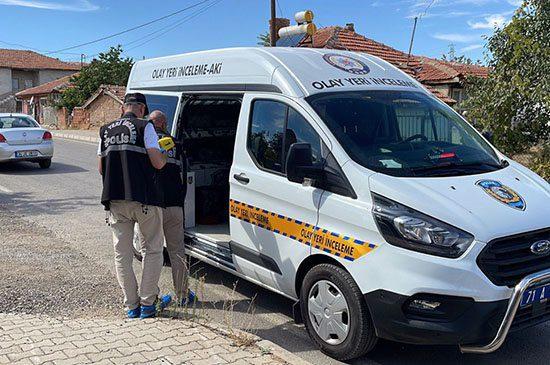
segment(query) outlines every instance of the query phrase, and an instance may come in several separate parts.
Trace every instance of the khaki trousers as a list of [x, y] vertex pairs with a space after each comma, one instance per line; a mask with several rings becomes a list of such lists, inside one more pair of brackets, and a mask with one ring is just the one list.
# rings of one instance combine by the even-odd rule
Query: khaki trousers
[[[188, 271], [185, 253], [184, 238], [184, 216], [183, 207], [173, 207], [162, 208], [163, 222], [163, 231], [167, 250], [169, 255], [171, 266], [174, 290], [179, 303], [183, 299], [187, 297], [188, 279]], [[144, 242], [144, 237], [142, 233], [138, 234], [141, 242]]]
[[[118, 282], [124, 293], [124, 305], [129, 310], [137, 308], [139, 304], [149, 306], [154, 304], [159, 292], [158, 284], [162, 267], [163, 260], [162, 209], [155, 206], [144, 205], [131, 201], [110, 201], [110, 224], [112, 229], [115, 254], [115, 265]], [[143, 236], [142, 247], [143, 258], [142, 263], [142, 275], [138, 293], [138, 285], [132, 265], [134, 256], [133, 246], [134, 228], [135, 222], [139, 226]]]

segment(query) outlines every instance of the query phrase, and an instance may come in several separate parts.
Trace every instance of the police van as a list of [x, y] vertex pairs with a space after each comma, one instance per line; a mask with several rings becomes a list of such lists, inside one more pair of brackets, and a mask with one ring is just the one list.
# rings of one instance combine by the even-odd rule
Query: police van
[[454, 110], [437, 99], [418, 82], [390, 64], [369, 54], [304, 48], [232, 48], [192, 53], [135, 62], [129, 80], [128, 91], [145, 93], [150, 110], [160, 109], [168, 113], [172, 135], [185, 146], [191, 187], [186, 208], [186, 247], [189, 255], [296, 301], [295, 320], [303, 321], [311, 338], [324, 353], [341, 360], [359, 357], [372, 349], [379, 338], [414, 344], [454, 344], [467, 353], [488, 353], [499, 349], [509, 333], [550, 320], [550, 185], [538, 175], [503, 155]]

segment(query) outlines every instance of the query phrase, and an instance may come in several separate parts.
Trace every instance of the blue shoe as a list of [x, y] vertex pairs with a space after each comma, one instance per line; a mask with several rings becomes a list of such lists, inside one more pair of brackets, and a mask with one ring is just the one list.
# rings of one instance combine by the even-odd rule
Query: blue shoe
[[157, 313], [157, 309], [155, 304], [148, 306], [141, 306], [141, 308], [140, 319], [151, 318], [155, 317]]
[[197, 298], [196, 297], [195, 293], [191, 290], [189, 290], [187, 298], [182, 299], [181, 304], [181, 306], [185, 306], [186, 304], [190, 304], [194, 303]]
[[159, 307], [160, 311], [161, 311], [168, 307], [169, 305], [172, 301], [172, 296], [168, 294], [166, 294], [161, 297], [159, 301]]
[[141, 309], [139, 305], [137, 308], [130, 310], [127, 311], [127, 317], [130, 319], [134, 319], [139, 318], [141, 314]]

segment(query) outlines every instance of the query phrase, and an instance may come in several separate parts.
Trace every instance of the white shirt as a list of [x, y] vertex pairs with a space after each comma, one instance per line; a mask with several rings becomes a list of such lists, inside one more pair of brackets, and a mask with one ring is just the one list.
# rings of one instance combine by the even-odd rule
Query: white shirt
[[[158, 142], [158, 136], [156, 132], [152, 123], [148, 123], [145, 128], [144, 131], [144, 144], [146, 149], [155, 149], [160, 150], [160, 148]], [[97, 155], [101, 157], [101, 138], [98, 145]]]

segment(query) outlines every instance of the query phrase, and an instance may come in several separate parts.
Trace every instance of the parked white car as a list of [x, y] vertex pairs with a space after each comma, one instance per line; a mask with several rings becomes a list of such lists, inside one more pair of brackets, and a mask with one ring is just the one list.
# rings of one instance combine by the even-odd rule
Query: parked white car
[[54, 150], [54, 144], [52, 139], [52, 135], [47, 129], [43, 128], [31, 117], [25, 114], [7, 113], [0, 113], [0, 162], [15, 161], [24, 161], [37, 162], [41, 168], [50, 168]]

